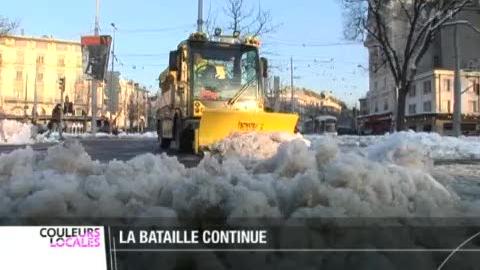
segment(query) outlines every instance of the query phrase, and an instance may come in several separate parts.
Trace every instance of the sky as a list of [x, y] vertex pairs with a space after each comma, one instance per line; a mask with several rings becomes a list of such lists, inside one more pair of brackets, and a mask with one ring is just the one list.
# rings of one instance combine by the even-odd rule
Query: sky
[[[362, 44], [348, 42], [343, 37], [343, 24], [342, 11], [337, 0], [304, 0], [290, 1], [268, 0], [245, 0], [247, 9], [260, 7], [270, 12], [273, 24], [278, 26], [274, 32], [262, 37], [262, 45], [261, 53], [268, 58], [272, 67], [270, 73], [281, 77], [282, 84], [290, 84], [290, 57], [294, 58], [294, 85], [320, 91], [330, 91], [351, 106], [356, 105], [359, 98], [365, 95], [368, 88], [368, 73], [365, 68], [368, 64], [368, 53]], [[124, 78], [135, 80], [155, 91], [158, 87], [158, 75], [168, 64], [169, 51], [175, 49], [177, 45], [196, 29], [197, 11], [197, 0], [138, 0], [134, 1], [118, 0], [100, 0], [100, 26], [101, 34], [113, 35], [112, 22], [116, 25], [115, 51], [118, 61], [115, 65], [115, 70], [120, 71]], [[51, 35], [56, 38], [79, 41], [81, 35], [93, 34], [95, 13], [95, 0], [17, 0], [15, 1], [4, 1], [0, 15], [20, 22], [18, 33], [23, 29], [25, 35], [32, 36]], [[225, 0], [204, 0], [205, 17], [215, 17], [219, 27], [226, 29], [227, 23], [224, 12]]]

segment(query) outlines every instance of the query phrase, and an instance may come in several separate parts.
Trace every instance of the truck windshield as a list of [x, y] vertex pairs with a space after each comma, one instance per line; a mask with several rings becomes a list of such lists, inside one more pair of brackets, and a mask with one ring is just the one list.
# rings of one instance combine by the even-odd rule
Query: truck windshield
[[245, 99], [257, 98], [259, 86], [258, 75], [258, 51], [254, 48], [239, 49], [240, 47], [235, 48], [207, 47], [192, 49], [194, 98], [199, 100], [218, 101], [227, 101], [234, 97], [242, 90], [240, 100]]

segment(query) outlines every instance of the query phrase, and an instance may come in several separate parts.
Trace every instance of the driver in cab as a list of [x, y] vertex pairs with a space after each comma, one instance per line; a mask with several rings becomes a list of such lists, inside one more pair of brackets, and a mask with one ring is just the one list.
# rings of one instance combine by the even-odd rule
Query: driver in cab
[[201, 58], [200, 54], [195, 54], [195, 69], [198, 75], [200, 88], [200, 98], [204, 100], [217, 100], [220, 98], [219, 91], [220, 83], [217, 74], [217, 70], [215, 66], [207, 61]]

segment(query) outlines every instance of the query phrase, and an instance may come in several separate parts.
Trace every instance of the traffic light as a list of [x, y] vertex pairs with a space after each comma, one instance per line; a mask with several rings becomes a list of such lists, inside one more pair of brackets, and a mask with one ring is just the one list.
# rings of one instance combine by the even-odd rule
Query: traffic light
[[60, 77], [58, 83], [59, 81], [59, 90], [62, 92], [66, 91], [65, 90], [65, 77]]

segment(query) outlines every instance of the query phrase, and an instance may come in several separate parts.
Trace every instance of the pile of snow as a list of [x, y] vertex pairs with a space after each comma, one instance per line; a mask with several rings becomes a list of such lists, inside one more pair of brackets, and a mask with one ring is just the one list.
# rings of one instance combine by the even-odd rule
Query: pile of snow
[[134, 133], [127, 133], [123, 132], [118, 134], [118, 135], [102, 132], [97, 132], [95, 136], [94, 136], [90, 133], [73, 134], [71, 133], [64, 133], [64, 136], [70, 138], [88, 139], [95, 138], [112, 138], [131, 139], [148, 139], [157, 138], [157, 134], [156, 132]]
[[443, 160], [447, 159], [451, 160], [460, 159], [480, 159], [480, 137], [462, 137], [458, 138], [445, 136], [442, 136], [436, 133], [417, 133], [411, 131], [407, 132], [402, 132], [380, 136], [331, 136], [327, 135], [321, 136], [306, 136], [306, 138], [314, 142], [332, 138], [340, 147], [347, 149], [359, 148], [373, 155], [379, 153], [393, 152], [397, 149], [408, 148], [415, 149], [436, 160]]
[[29, 144], [34, 143], [32, 132], [33, 130], [33, 126], [29, 124], [25, 124], [17, 121], [11, 120], [0, 120], [0, 144]]
[[[236, 156], [206, 156], [197, 167], [186, 169], [177, 159], [163, 155], [155, 156], [151, 154], [139, 156], [127, 162], [117, 161], [102, 163], [92, 160], [77, 141], [51, 147], [45, 156], [36, 153], [30, 148], [19, 150], [0, 156], [0, 216], [29, 216], [33, 217], [60, 216], [98, 217], [143, 216], [192, 218], [222, 217], [227, 219], [243, 217], [277, 217], [281, 218], [347, 216], [357, 217], [384, 216], [454, 216], [462, 211], [461, 202], [457, 195], [435, 180], [427, 171], [423, 162], [414, 162], [415, 157], [424, 160], [421, 155], [381, 162], [355, 153], [343, 153], [332, 140], [317, 141], [309, 147], [303, 139], [279, 141], [278, 136], [271, 136], [270, 140], [245, 134], [251, 141], [261, 141], [267, 149], [269, 144], [278, 145], [277, 150], [270, 158], [254, 161]], [[253, 153], [247, 148], [246, 155]], [[237, 139], [229, 138], [233, 143]]]
[[133, 138], [137, 139], [146, 138], [157, 138], [157, 136], [158, 136], [156, 132], [152, 132], [136, 133], [127, 133], [123, 132], [117, 135], [119, 136], [117, 137], [122, 138]]
[[[298, 139], [304, 139], [300, 134], [294, 135], [284, 133], [235, 133], [223, 140], [212, 145], [209, 150], [215, 153], [217, 153], [225, 157], [240, 157], [244, 159], [262, 160], [263, 159], [270, 158], [277, 153], [278, 148], [281, 143], [288, 142]], [[309, 145], [310, 141], [304, 140], [307, 145]]]

